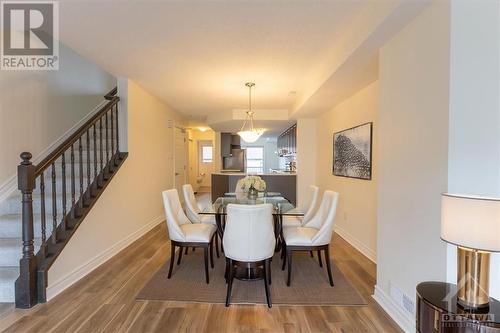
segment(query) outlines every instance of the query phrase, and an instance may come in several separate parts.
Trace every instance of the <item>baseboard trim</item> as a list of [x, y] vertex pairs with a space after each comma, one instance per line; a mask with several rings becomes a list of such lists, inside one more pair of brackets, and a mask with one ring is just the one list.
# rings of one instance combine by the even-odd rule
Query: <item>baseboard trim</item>
[[352, 235], [344, 229], [336, 225], [333, 230], [341, 237], [345, 240], [360, 252], [366, 257], [374, 263], [376, 263], [376, 259], [377, 257], [376, 252], [371, 249], [358, 239]]
[[152, 220], [142, 227], [128, 236], [113, 245], [98, 255], [75, 269], [63, 277], [51, 284], [47, 288], [47, 301], [49, 301], [69, 287], [87, 275], [110, 259], [131, 244], [165, 220], [165, 215], [160, 215]]
[[383, 309], [398, 325], [404, 332], [409, 333], [416, 333], [415, 319], [409, 316], [393, 301], [391, 297], [387, 294], [376, 284], [374, 294], [372, 296], [375, 300]]
[[[45, 157], [62, 143], [69, 137], [89, 119], [105, 105], [109, 101], [101, 101], [92, 111], [87, 114], [62, 135], [43, 150], [36, 156], [32, 159], [32, 163], [35, 165], [41, 162]], [[0, 184], [0, 204], [17, 190], [17, 173], [7, 179], [4, 183]]]

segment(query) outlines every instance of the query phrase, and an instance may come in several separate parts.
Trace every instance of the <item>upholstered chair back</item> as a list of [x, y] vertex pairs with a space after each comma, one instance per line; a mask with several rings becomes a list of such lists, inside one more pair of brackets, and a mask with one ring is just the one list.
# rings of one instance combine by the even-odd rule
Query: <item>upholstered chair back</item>
[[318, 203], [319, 191], [319, 187], [312, 185], [309, 188], [310, 195], [308, 199], [307, 205], [304, 207], [307, 207], [307, 210], [304, 215], [303, 222], [304, 223], [306, 223], [311, 220], [315, 213], [317, 208]]
[[162, 194], [166, 218], [166, 221], [169, 234], [169, 238], [174, 241], [185, 241], [185, 236], [180, 227], [180, 225], [191, 223], [185, 214], [182, 208], [177, 190], [178, 189], [171, 189], [163, 192]]
[[325, 191], [323, 198], [322, 203], [319, 210], [315, 217], [319, 215], [321, 223], [320, 227], [318, 231], [312, 239], [313, 245], [317, 246], [321, 245], [325, 245], [330, 243], [332, 237], [334, 226], [334, 221], [339, 197], [339, 193], [332, 191]]
[[273, 204], [246, 205], [228, 204], [227, 211], [226, 225], [223, 238], [224, 253], [226, 257], [234, 260], [246, 262], [254, 262], [263, 260], [273, 257], [275, 246], [275, 237], [274, 233], [272, 212]]
[[182, 186], [182, 188], [185, 204], [186, 214], [187, 216], [191, 222], [196, 223], [201, 223], [201, 220], [198, 214], [201, 212], [194, 194], [193, 188], [192, 188], [191, 184], [186, 184]]

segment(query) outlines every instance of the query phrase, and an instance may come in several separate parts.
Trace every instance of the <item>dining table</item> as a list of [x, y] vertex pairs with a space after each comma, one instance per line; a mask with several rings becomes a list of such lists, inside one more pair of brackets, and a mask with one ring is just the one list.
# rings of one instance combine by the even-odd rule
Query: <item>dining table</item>
[[[223, 239], [227, 213], [227, 206], [230, 204], [251, 205], [266, 204], [272, 204], [273, 208], [272, 212], [274, 225], [274, 231], [276, 242], [275, 252], [280, 251], [284, 243], [283, 238], [283, 218], [287, 216], [294, 216], [303, 217], [304, 213], [300, 211], [287, 199], [277, 192], [262, 193], [256, 198], [249, 198], [246, 193], [226, 193], [222, 196], [218, 197], [213, 203], [203, 208], [200, 213], [202, 215], [214, 215], [217, 227], [217, 232], [221, 239]], [[261, 270], [254, 267], [248, 266], [236, 272], [235, 277], [241, 280], [254, 280], [263, 278]]]

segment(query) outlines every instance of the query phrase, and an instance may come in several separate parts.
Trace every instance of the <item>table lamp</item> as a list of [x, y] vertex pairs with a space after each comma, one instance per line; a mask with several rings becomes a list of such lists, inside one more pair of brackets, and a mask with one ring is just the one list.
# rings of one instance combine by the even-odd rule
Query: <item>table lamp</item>
[[451, 244], [458, 246], [457, 260], [458, 268], [457, 272], [458, 302], [462, 307], [473, 309], [487, 307], [489, 302], [489, 286], [490, 252], [500, 252], [500, 198], [492, 198], [473, 196], [454, 195], [445, 193], [442, 197], [441, 239]]

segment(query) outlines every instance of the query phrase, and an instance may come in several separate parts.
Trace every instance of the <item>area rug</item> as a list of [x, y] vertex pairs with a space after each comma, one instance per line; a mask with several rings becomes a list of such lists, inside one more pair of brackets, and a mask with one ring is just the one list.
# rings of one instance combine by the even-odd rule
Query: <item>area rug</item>
[[[279, 255], [275, 255], [272, 262], [272, 283], [270, 288], [273, 305], [324, 305], [347, 306], [360, 306], [368, 304], [337, 267], [333, 264], [332, 269], [335, 287], [329, 285], [325, 262], [323, 262], [323, 268], [319, 267], [316, 254], [313, 259], [306, 253], [298, 253], [293, 254], [292, 278], [290, 287], [286, 287], [286, 271], [281, 271]], [[154, 275], [135, 298], [139, 300], [155, 300], [189, 302], [216, 303], [225, 303], [227, 285], [224, 278], [225, 261], [221, 255], [220, 259], [214, 258], [215, 269], [210, 269], [210, 285], [205, 283], [203, 252], [200, 248], [194, 252], [189, 251], [189, 255], [183, 255], [180, 267], [175, 264], [171, 279], [167, 279], [169, 261]], [[231, 304], [266, 304], [264, 280], [248, 282], [235, 279], [233, 284]]]

